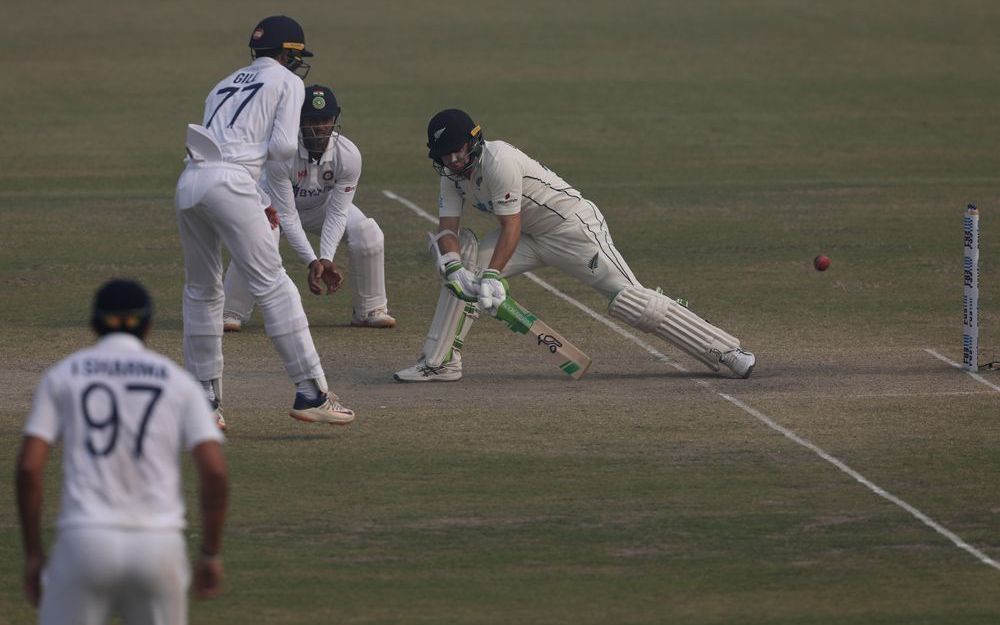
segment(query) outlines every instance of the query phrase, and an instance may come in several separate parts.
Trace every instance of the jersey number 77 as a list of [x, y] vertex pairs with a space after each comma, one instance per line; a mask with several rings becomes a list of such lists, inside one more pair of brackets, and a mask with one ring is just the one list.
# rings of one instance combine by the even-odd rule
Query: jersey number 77
[[257, 82], [241, 87], [225, 87], [216, 92], [217, 95], [224, 95], [224, 98], [219, 102], [205, 126], [211, 128], [211, 124], [219, 110], [229, 99], [239, 92], [250, 92], [242, 101], [232, 116], [227, 126], [231, 128], [238, 117], [250, 101], [257, 93], [263, 85], [263, 82]]

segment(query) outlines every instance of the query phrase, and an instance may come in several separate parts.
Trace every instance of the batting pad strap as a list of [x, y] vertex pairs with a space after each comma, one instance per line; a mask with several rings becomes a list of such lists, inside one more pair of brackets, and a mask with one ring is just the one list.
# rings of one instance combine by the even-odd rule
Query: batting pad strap
[[723, 353], [740, 345], [739, 340], [709, 323], [674, 300], [656, 291], [638, 286], [630, 286], [619, 292], [609, 305], [609, 314], [631, 326], [669, 341], [714, 370], [718, 371], [720, 358]]

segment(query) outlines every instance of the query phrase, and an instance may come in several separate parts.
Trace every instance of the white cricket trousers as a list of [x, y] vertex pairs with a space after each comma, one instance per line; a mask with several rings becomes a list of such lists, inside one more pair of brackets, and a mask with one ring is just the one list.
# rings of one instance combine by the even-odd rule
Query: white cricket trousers
[[[583, 207], [555, 228], [543, 234], [534, 235], [522, 233], [514, 254], [502, 272], [502, 276], [511, 277], [544, 267], [554, 267], [590, 286], [611, 300], [624, 288], [639, 284], [634, 274], [614, 244], [603, 215], [593, 203], [583, 199]], [[500, 233], [499, 229], [487, 233], [479, 247], [479, 266], [486, 268], [492, 256]]]
[[245, 168], [227, 163], [189, 163], [178, 182], [176, 196], [176, 213], [185, 262], [185, 281], [183, 300], [185, 366], [198, 380], [205, 381], [221, 378], [223, 368], [222, 345], [222, 319], [224, 300], [221, 243], [229, 250], [233, 263], [245, 279], [248, 289], [261, 308], [266, 330], [283, 361], [286, 371], [294, 382], [325, 379], [298, 290], [284, 270], [276, 242], [264, 211], [269, 202]]
[[[348, 209], [347, 221], [344, 237], [346, 241], [350, 263], [347, 281], [351, 288], [352, 305], [355, 317], [363, 318], [372, 310], [388, 307], [384, 273], [384, 235], [375, 221], [369, 218], [356, 206], [351, 204]], [[225, 274], [225, 313], [235, 316], [244, 322], [250, 319], [255, 303], [243, 276], [231, 263]], [[322, 205], [314, 209], [299, 211], [300, 221], [305, 232], [321, 236], [326, 217], [326, 206]]]
[[39, 625], [107, 625], [116, 613], [126, 625], [186, 625], [188, 602], [187, 594], [191, 579], [184, 538], [180, 530], [132, 530], [88, 527], [60, 530], [42, 577], [42, 594], [39, 612]]

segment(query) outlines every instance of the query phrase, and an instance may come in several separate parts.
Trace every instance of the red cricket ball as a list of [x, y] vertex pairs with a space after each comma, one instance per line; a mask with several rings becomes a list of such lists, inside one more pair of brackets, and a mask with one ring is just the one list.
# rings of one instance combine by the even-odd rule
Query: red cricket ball
[[816, 270], [820, 271], [824, 271], [828, 269], [831, 263], [830, 258], [824, 255], [819, 255], [814, 258], [813, 263]]

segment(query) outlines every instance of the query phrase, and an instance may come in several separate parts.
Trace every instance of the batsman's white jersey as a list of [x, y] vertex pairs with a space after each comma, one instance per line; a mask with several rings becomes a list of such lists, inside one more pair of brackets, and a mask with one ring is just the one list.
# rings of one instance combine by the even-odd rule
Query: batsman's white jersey
[[106, 335], [93, 346], [74, 353], [46, 371], [39, 385], [23, 433], [51, 443], [62, 440], [63, 475], [57, 539], [44, 574], [40, 623], [105, 622], [97, 619], [118, 605], [129, 622], [184, 622], [186, 615], [186, 593], [190, 578], [183, 535], [185, 512], [181, 479], [181, 450], [190, 450], [202, 442], [224, 440], [201, 389], [191, 375], [162, 355], [147, 349], [140, 340], [129, 334], [117, 333]]
[[[384, 274], [384, 235], [375, 221], [367, 217], [353, 202], [362, 171], [362, 153], [351, 140], [335, 132], [329, 140], [327, 148], [318, 161], [313, 160], [300, 140], [295, 158], [269, 169], [262, 179], [262, 186], [271, 196], [281, 222], [281, 231], [303, 262], [308, 265], [316, 256], [311, 244], [302, 232], [319, 235], [319, 258], [333, 261], [341, 240], [346, 239], [351, 268], [350, 283], [355, 318], [362, 319], [371, 311], [388, 307]], [[247, 321], [252, 313], [253, 301], [244, 281], [231, 265], [227, 271], [225, 282], [226, 299], [225, 314]], [[299, 223], [299, 228], [287, 228], [288, 223]], [[295, 199], [290, 205], [284, 200], [290, 195]]]
[[[754, 355], [741, 349], [739, 340], [702, 319], [659, 291], [643, 288], [615, 246], [601, 210], [560, 177], [507, 142], [485, 140], [479, 159], [466, 177], [458, 181], [442, 176], [440, 184], [439, 214], [440, 218], [461, 218], [467, 205], [499, 217], [520, 214], [520, 234], [515, 251], [500, 273], [507, 278], [543, 267], [555, 267], [588, 285], [608, 298], [610, 315], [644, 331], [663, 337], [717, 371], [722, 363], [744, 378], [753, 370]], [[400, 381], [458, 380], [461, 376], [461, 351], [473, 321], [478, 317], [478, 305], [469, 305], [450, 294], [448, 289], [442, 286], [435, 314], [417, 365], [398, 371], [394, 377]], [[490, 231], [479, 245], [473, 272], [488, 268], [503, 227]], [[463, 263], [469, 268], [473, 263], [466, 257], [463, 243]]]
[[[622, 289], [639, 283], [614, 245], [603, 216], [597, 207], [555, 173], [505, 141], [485, 141], [481, 158], [468, 179], [457, 182], [446, 177], [441, 178], [439, 213], [440, 217], [461, 217], [466, 206], [499, 216], [521, 213], [521, 235], [515, 254], [501, 273], [506, 277], [514, 276], [545, 266], [556, 267], [588, 284], [610, 299]], [[497, 229], [486, 236], [479, 247], [479, 267], [487, 268], [499, 234]]]
[[[294, 383], [313, 379], [324, 392], [326, 385], [320, 361], [312, 340], [298, 290], [286, 274], [264, 210], [274, 201], [291, 203], [290, 188], [286, 197], [272, 198], [257, 184], [262, 170], [283, 165], [295, 155], [300, 111], [304, 97], [303, 81], [271, 58], [262, 57], [219, 82], [207, 97], [202, 126], [189, 126], [187, 165], [178, 182], [176, 197], [177, 216], [185, 262], [184, 317], [185, 365], [201, 382], [221, 378], [223, 367], [221, 336], [224, 298], [220, 242], [225, 245], [254, 298], [261, 306], [266, 328]], [[297, 221], [286, 224], [286, 228], [301, 228]]]

